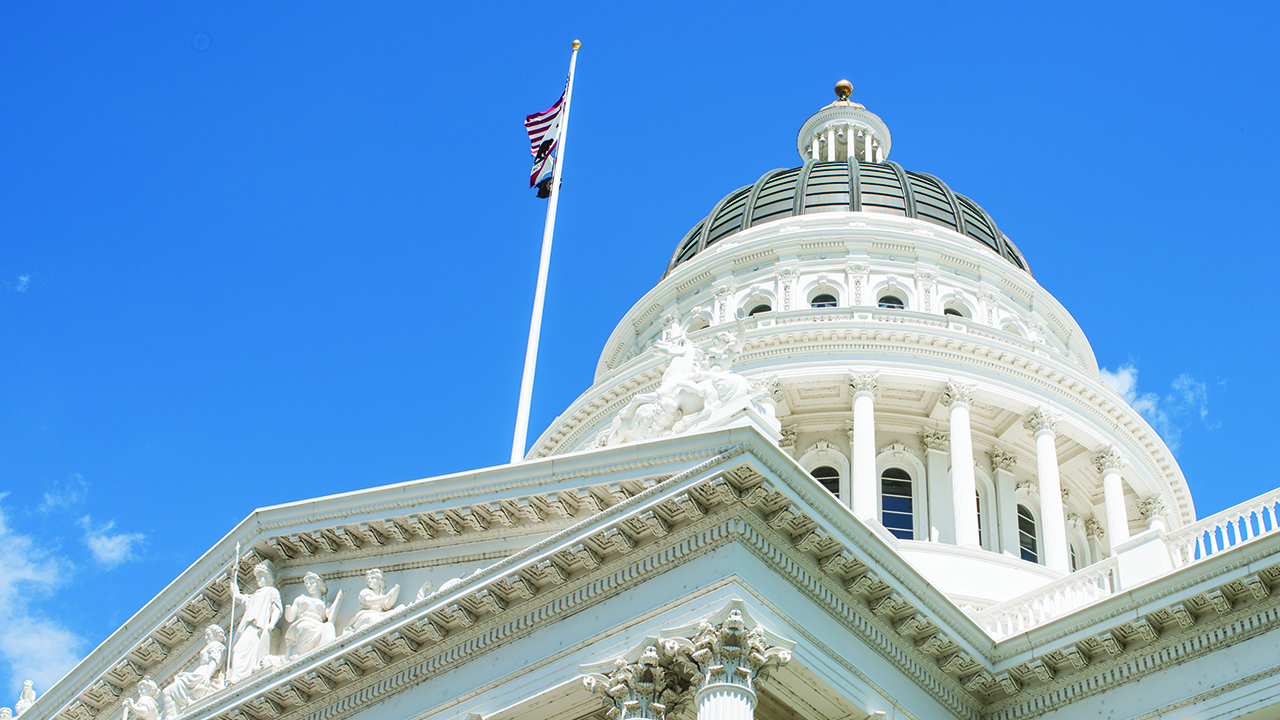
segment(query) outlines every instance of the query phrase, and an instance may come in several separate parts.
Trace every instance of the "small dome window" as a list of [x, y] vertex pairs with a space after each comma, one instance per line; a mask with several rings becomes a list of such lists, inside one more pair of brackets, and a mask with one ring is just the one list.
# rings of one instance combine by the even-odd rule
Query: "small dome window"
[[748, 316], [753, 316], [757, 314], [770, 312], [772, 309], [770, 305], [766, 303], [756, 304], [748, 313]]
[[878, 305], [880, 308], [891, 309], [905, 309], [905, 304], [902, 299], [897, 296], [888, 294], [880, 297], [878, 301]]
[[1039, 556], [1036, 533], [1036, 521], [1030, 510], [1026, 506], [1019, 504], [1017, 508], [1017, 520], [1019, 539], [1020, 559], [1035, 563], [1039, 563]]
[[838, 301], [834, 295], [827, 293], [823, 293], [815, 296], [809, 301], [812, 308], [828, 308], [837, 307]]
[[689, 326], [685, 332], [696, 332], [710, 327], [710, 321], [704, 316], [699, 315], [690, 321]]
[[955, 308], [951, 307], [944, 308], [944, 315], [964, 318], [965, 317], [962, 312]]
[[840, 474], [836, 468], [824, 465], [813, 469], [810, 474], [814, 478], [835, 497], [839, 498]]
[[914, 540], [914, 527], [912, 478], [904, 469], [890, 466], [881, 473], [881, 521], [883, 526], [899, 539]]

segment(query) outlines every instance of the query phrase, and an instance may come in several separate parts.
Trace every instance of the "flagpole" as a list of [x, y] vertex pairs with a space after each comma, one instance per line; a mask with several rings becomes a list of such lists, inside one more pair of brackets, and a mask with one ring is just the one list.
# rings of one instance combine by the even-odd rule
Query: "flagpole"
[[567, 134], [576, 58], [581, 45], [580, 41], [574, 39], [562, 118], [560, 122], [557, 156], [554, 161], [536, 288], [519, 400], [511, 458], [512, 463], [520, 462], [525, 454], [532, 390], [536, 365], [546, 284], [548, 274], [561, 174], [564, 163], [567, 141]]

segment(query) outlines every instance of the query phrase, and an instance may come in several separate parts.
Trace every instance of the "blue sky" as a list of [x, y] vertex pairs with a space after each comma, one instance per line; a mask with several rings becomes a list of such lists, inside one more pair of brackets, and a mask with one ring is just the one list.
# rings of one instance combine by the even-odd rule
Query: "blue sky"
[[720, 197], [772, 168], [796, 166], [795, 133], [842, 76], [893, 131], [893, 160], [940, 177], [984, 206], [1026, 254], [1038, 280], [1076, 316], [1103, 364], [1176, 449], [1202, 517], [1280, 485], [1249, 459], [1275, 442], [1270, 392], [1278, 349], [1274, 329], [1277, 177], [1275, 7], [1269, 3], [963, 3], [906, 3], [875, 6], [561, 3], [535, 17], [528, 3], [133, 3], [122, 5], [0, 3], [0, 330], [0, 705], [11, 705], [25, 676], [43, 690], [256, 507], [506, 462], [545, 206], [528, 191], [523, 115], [548, 107], [562, 88], [572, 38], [583, 39], [530, 436], [534, 437], [590, 383], [598, 353], [616, 321], [660, 276], [678, 240]]

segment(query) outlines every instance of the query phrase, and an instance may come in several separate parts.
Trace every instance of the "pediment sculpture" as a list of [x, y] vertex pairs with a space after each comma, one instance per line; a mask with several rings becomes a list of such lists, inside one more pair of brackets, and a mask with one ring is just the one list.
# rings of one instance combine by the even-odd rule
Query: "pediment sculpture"
[[742, 350], [743, 323], [740, 317], [735, 331], [720, 331], [704, 348], [693, 342], [678, 322], [672, 322], [667, 332], [668, 339], [654, 341], [653, 349], [671, 358], [657, 388], [651, 392], [637, 394], [615, 417], [610, 427], [598, 436], [598, 445], [609, 446], [673, 435], [716, 426], [749, 407], [772, 424], [777, 425], [775, 404], [767, 384], [753, 382], [730, 369]]

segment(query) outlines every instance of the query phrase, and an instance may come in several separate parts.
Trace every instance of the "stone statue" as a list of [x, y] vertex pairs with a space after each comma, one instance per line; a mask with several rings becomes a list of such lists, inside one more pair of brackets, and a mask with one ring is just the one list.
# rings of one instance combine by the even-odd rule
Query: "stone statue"
[[357, 632], [376, 623], [385, 617], [405, 607], [404, 605], [394, 606], [400, 591], [398, 583], [387, 591], [382, 571], [375, 567], [366, 573], [367, 588], [360, 591], [358, 598], [363, 609], [357, 612], [349, 625], [344, 631], [344, 635]]
[[309, 572], [304, 575], [305, 593], [297, 597], [284, 611], [285, 620], [292, 623], [285, 634], [286, 649], [285, 656], [290, 659], [306, 654], [336, 639], [336, 631], [333, 619], [337, 614], [344, 594], [340, 589], [331, 605], [326, 607], [325, 598], [328, 591], [327, 583], [317, 573]]
[[158, 720], [160, 713], [159, 699], [160, 695], [158, 688], [149, 675], [143, 677], [138, 686], [139, 698], [136, 702], [126, 697], [123, 702], [124, 708], [122, 720], [130, 720], [130, 712], [139, 720]]
[[36, 702], [36, 696], [33, 689], [33, 680], [25, 680], [20, 695], [20, 697], [14, 708], [14, 717], [20, 716]]
[[423, 601], [430, 595], [433, 587], [432, 581], [428, 578], [423, 584], [418, 591], [414, 601], [415, 604]]
[[208, 625], [205, 631], [205, 645], [200, 651], [196, 666], [190, 671], [178, 673], [173, 680], [162, 692], [164, 720], [176, 720], [185, 709], [195, 702], [223, 688], [225, 684], [223, 675], [220, 671], [226, 647], [226, 634], [218, 625]]
[[652, 346], [659, 352], [673, 357], [654, 392], [637, 394], [616, 416], [609, 429], [600, 434], [597, 444], [609, 446], [672, 435], [714, 425], [749, 406], [771, 421], [775, 415], [772, 399], [766, 393], [756, 392], [746, 378], [730, 369], [742, 349], [743, 319], [739, 318], [735, 332], [723, 331], [718, 333], [705, 351], [690, 341], [678, 323], [673, 323], [668, 332], [670, 340], [656, 340]]
[[0, 720], [12, 720], [13, 716], [11, 708], [5, 707], [0, 707]]
[[275, 587], [275, 570], [270, 560], [265, 560], [254, 566], [254, 574], [259, 587], [250, 595], [242, 593], [238, 585], [237, 573], [232, 572], [231, 587], [233, 600], [243, 606], [243, 612], [237, 628], [231, 658], [231, 669], [228, 682], [234, 684], [248, 677], [262, 667], [270, 655], [271, 632], [279, 620], [283, 609], [279, 592]]

